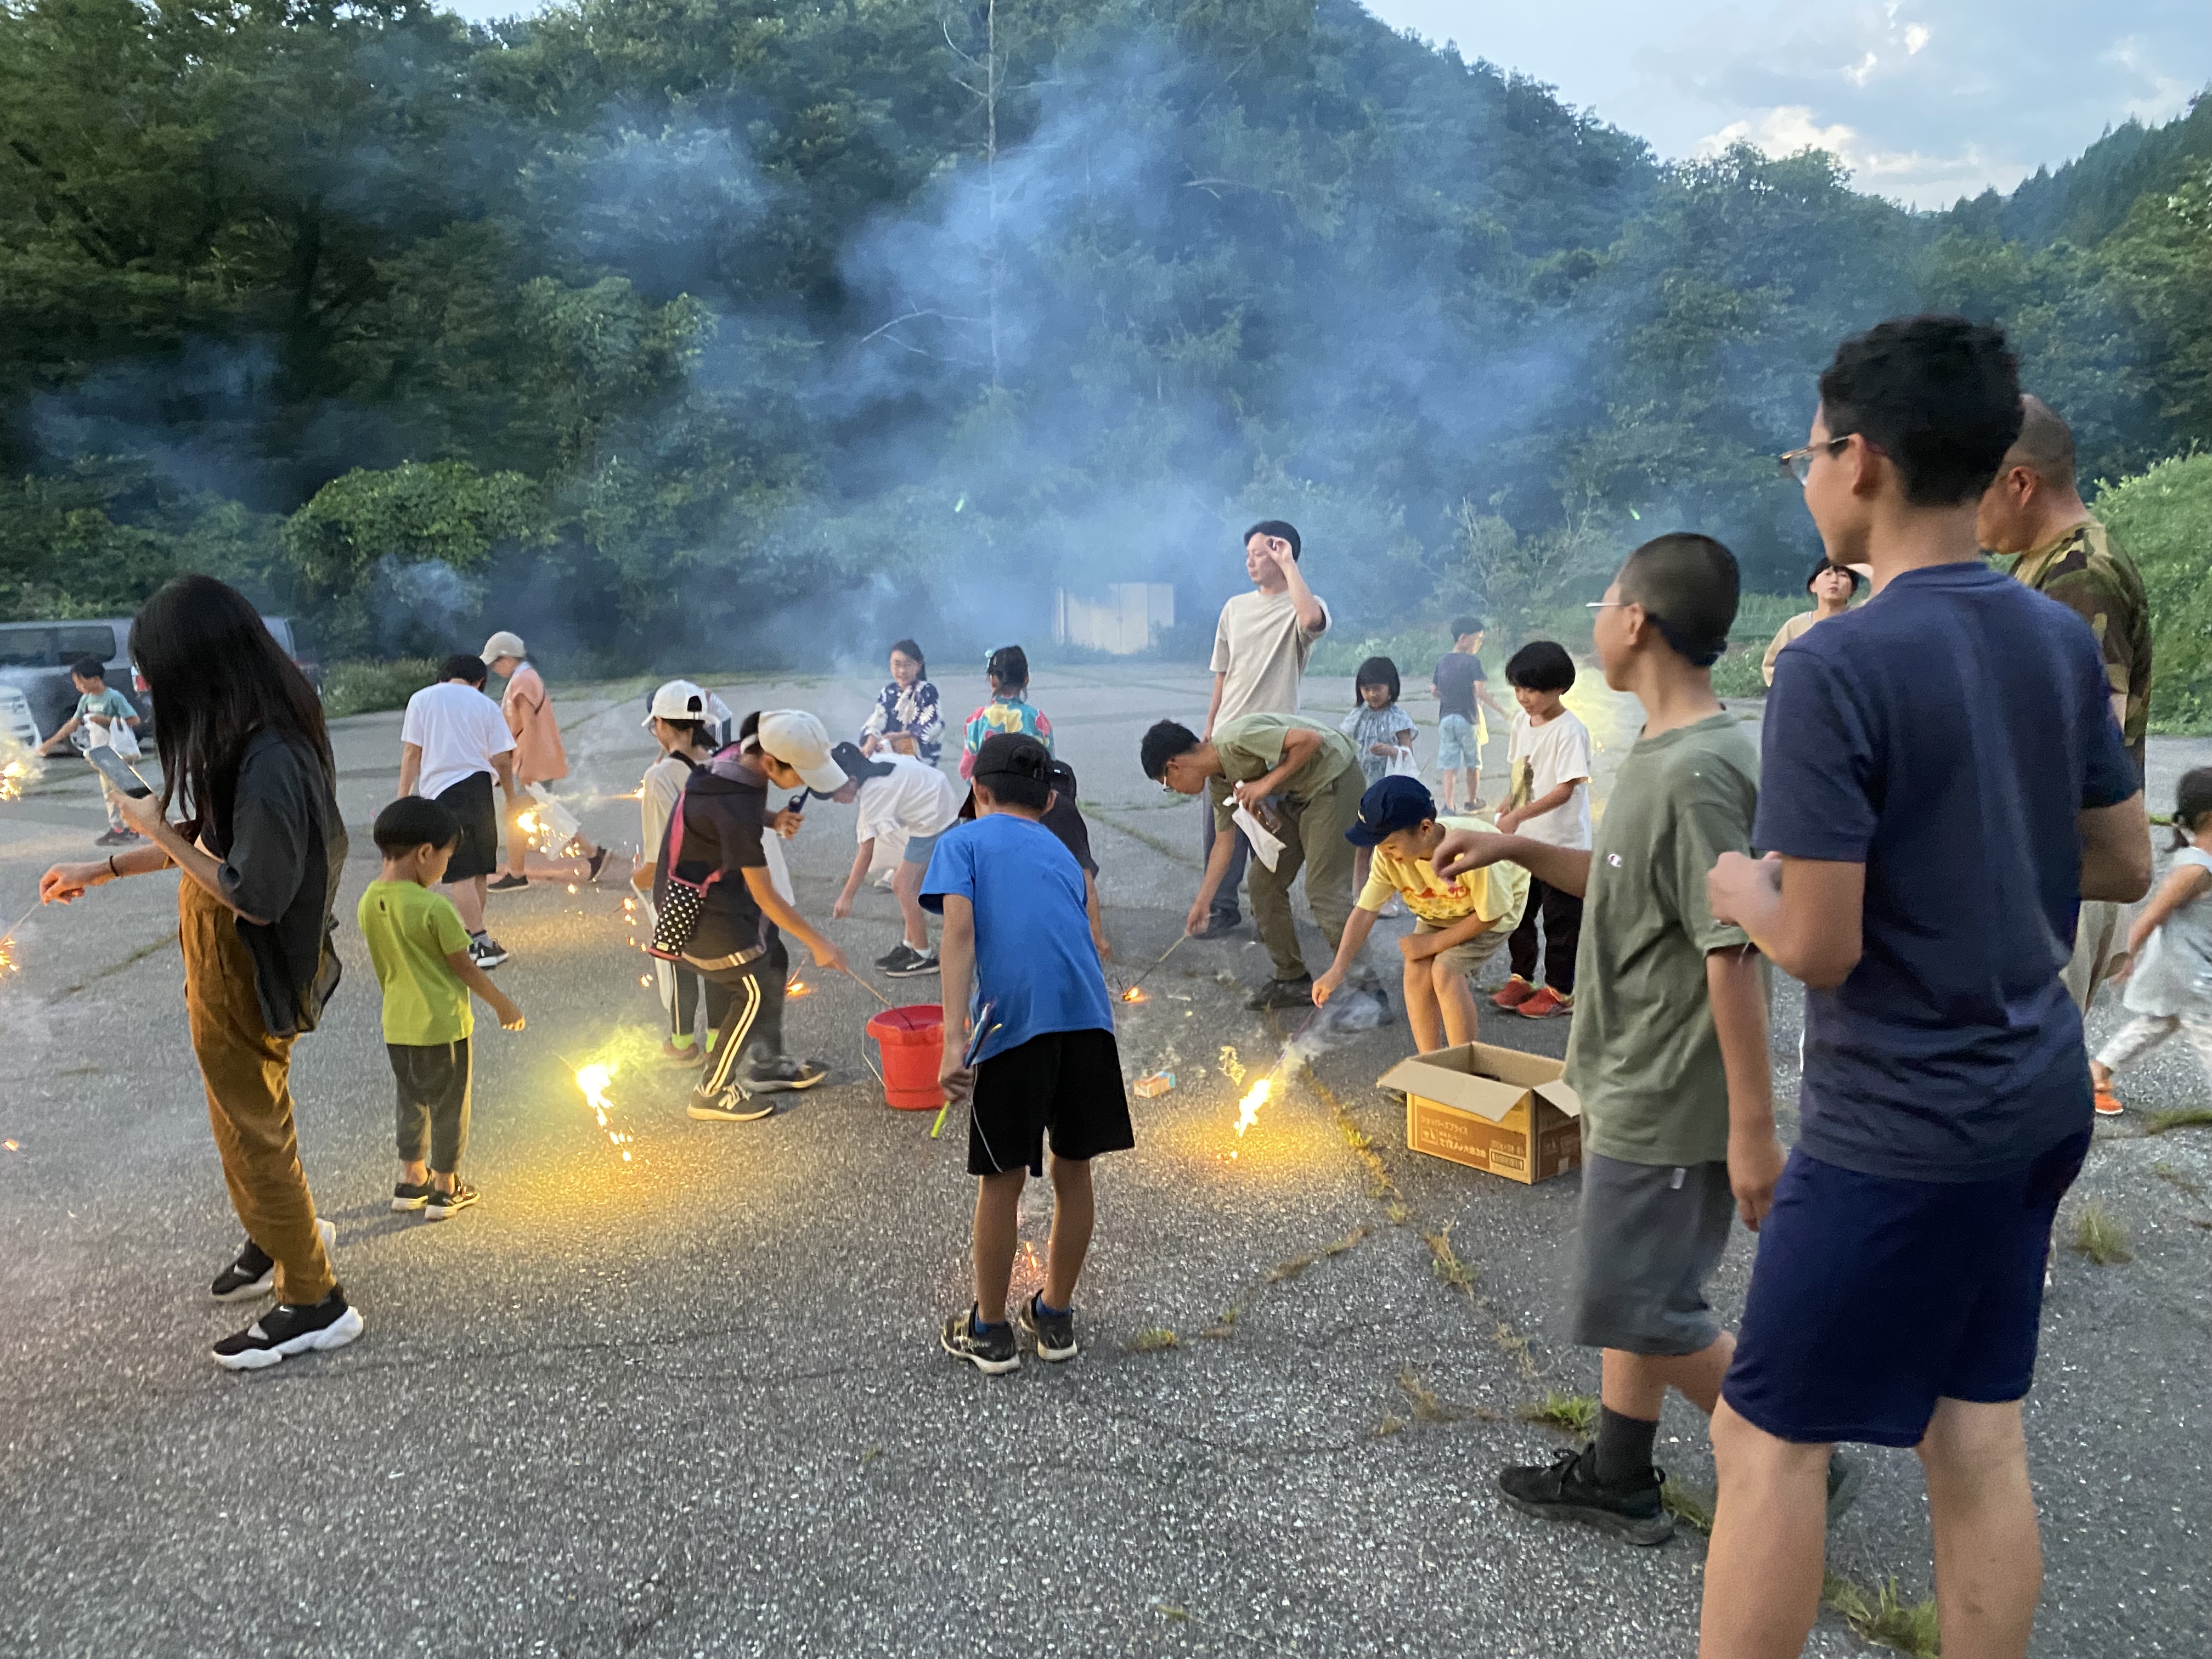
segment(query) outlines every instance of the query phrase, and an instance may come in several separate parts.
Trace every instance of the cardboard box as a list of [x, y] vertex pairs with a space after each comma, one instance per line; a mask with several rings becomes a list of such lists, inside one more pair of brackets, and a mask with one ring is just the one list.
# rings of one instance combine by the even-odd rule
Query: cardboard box
[[1404, 1091], [1407, 1097], [1407, 1148], [1530, 1185], [1578, 1167], [1582, 1160], [1578, 1097], [1561, 1079], [1564, 1067], [1558, 1060], [1477, 1042], [1417, 1056], [1402, 1061], [1378, 1080], [1379, 1085]]

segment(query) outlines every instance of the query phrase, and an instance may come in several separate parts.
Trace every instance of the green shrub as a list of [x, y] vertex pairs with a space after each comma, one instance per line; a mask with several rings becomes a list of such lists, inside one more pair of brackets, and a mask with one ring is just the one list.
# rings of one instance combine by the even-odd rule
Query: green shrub
[[2150, 719], [2153, 731], [2188, 732], [2212, 730], [2212, 452], [2169, 459], [2100, 491], [2094, 509], [2141, 569], [2153, 622], [2154, 665]]
[[391, 662], [349, 662], [337, 664], [328, 671], [321, 690], [326, 717], [333, 719], [364, 713], [402, 708], [414, 692], [433, 683], [436, 665], [430, 659], [406, 659]]

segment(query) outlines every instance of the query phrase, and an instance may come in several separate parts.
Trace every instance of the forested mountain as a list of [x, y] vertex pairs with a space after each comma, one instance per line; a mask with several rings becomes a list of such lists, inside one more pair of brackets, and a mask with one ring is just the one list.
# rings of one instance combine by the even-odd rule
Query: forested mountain
[[1343, 615], [1361, 624], [1467, 601], [1524, 613], [1559, 598], [1650, 528], [1689, 522], [1728, 538], [1763, 585], [1793, 591], [1813, 541], [1770, 456], [1802, 439], [1814, 372], [1840, 335], [1920, 304], [1998, 316], [2016, 332], [2031, 381], [2077, 422], [2093, 473], [2118, 475], [2212, 437], [2212, 210], [2204, 106], [2166, 129], [2120, 128], [2067, 169], [1935, 216], [1866, 198], [1823, 155], [1661, 167], [1639, 140], [1562, 106], [1547, 88], [1394, 33], [1347, 0], [577, 0], [493, 30], [395, 0], [9, 0], [0, 23], [0, 599], [14, 615], [126, 609], [172, 568], [211, 568], [319, 623], [332, 654], [384, 654], [471, 638], [486, 602], [511, 623], [635, 661], [720, 653], [819, 661], [927, 622], [961, 642], [1042, 630], [1055, 586], [1175, 580], [1200, 604], [1237, 583], [1234, 533], [1264, 512], [1300, 523]]

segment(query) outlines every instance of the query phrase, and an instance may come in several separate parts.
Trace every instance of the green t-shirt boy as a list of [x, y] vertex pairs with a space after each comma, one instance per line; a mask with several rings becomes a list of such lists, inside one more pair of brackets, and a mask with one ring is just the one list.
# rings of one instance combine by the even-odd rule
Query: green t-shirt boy
[[378, 879], [368, 884], [357, 908], [356, 918], [382, 992], [382, 1021], [386, 1042], [404, 1047], [438, 1047], [470, 1037], [474, 1029], [469, 991], [447, 959], [452, 953], [468, 951], [471, 936], [449, 899], [413, 881]]

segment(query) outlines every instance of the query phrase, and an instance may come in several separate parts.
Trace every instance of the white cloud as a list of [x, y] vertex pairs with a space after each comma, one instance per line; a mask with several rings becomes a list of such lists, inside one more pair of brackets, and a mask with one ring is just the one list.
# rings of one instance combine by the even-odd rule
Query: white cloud
[[1490, 0], [1364, 0], [1382, 18], [1557, 86], [1563, 99], [1650, 139], [1662, 156], [1704, 155], [1738, 136], [1776, 154], [1815, 142], [1844, 157], [1863, 186], [1928, 208], [1992, 187], [2007, 191], [2040, 165], [2058, 166], [2124, 119], [2169, 120], [2212, 80], [2212, 33], [2203, 0], [1692, 0], [1659, 8], [1644, 0], [1549, 0], [1543, 6], [1500, 7]]

